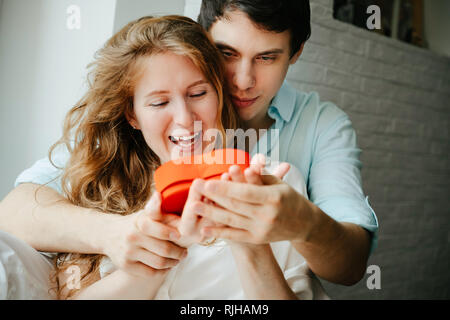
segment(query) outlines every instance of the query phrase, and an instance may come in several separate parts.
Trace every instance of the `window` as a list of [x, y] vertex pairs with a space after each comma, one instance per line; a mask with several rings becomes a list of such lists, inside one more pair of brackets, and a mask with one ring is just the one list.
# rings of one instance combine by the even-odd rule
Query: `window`
[[423, 23], [424, 9], [423, 0], [334, 0], [333, 17], [338, 20], [349, 23], [362, 28], [367, 29], [367, 21], [371, 14], [367, 12], [367, 8], [372, 5], [377, 5], [380, 9], [380, 29], [374, 29], [370, 31], [379, 33], [389, 37], [395, 38], [408, 43], [423, 47], [425, 44], [423, 32]]

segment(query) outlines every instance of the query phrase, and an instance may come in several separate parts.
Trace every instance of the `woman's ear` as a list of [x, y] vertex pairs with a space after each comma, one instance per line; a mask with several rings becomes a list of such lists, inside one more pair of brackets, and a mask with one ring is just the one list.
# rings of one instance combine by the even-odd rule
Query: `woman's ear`
[[291, 64], [295, 64], [300, 56], [303, 50], [305, 42], [303, 42], [301, 46], [297, 52], [291, 57], [289, 63]]
[[131, 114], [127, 112], [126, 111], [125, 116], [129, 124], [136, 130], [140, 130], [140, 127], [136, 119], [135, 118], [134, 114]]

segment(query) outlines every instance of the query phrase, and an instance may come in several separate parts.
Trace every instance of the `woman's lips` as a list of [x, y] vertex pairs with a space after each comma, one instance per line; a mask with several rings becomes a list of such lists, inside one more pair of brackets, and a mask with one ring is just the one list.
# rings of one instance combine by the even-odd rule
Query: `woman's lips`
[[251, 99], [241, 99], [234, 96], [232, 96], [232, 101], [235, 106], [239, 108], [246, 108], [252, 105], [258, 98], [258, 97]]

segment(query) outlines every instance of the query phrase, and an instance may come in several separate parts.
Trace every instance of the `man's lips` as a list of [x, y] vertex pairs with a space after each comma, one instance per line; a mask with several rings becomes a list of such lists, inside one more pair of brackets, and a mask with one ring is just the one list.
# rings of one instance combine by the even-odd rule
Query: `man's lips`
[[232, 100], [234, 105], [239, 108], [245, 108], [251, 106], [258, 98], [258, 97], [251, 99], [244, 99], [233, 96], [232, 95]]

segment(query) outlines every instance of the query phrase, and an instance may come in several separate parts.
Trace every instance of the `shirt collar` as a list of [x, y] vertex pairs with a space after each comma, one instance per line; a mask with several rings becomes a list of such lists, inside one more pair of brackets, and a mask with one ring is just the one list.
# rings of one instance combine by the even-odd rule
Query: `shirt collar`
[[268, 115], [273, 119], [277, 120], [277, 118], [280, 118], [286, 122], [290, 121], [294, 112], [297, 94], [295, 89], [290, 86], [285, 80], [283, 84], [277, 94], [273, 99], [268, 110]]

